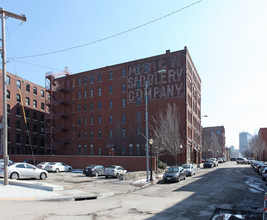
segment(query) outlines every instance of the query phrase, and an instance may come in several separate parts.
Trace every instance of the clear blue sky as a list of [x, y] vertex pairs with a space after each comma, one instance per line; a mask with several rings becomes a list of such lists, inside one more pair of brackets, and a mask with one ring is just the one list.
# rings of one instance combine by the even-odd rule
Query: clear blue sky
[[[180, 50], [187, 46], [200, 76], [202, 80], [202, 115], [209, 115], [201, 120], [203, 127], [224, 125], [226, 130], [226, 145], [238, 147], [239, 132], [245, 131], [255, 134], [260, 127], [267, 127], [267, 19], [267, 0], [203, 0], [186, 9], [135, 30], [104, 41], [64, 52], [43, 56], [11, 60], [7, 63], [7, 71], [43, 86], [45, 82], [45, 73], [51, 71], [62, 71], [66, 65], [72, 73], [76, 73], [115, 64], [165, 53], [167, 49], [174, 51]], [[12, 18], [6, 20], [6, 46], [8, 58], [21, 57], [51, 52], [93, 42], [133, 28], [159, 18], [198, 1], [196, 0], [138, 0], [132, 1], [118, 0], [114, 1], [106, 0], [99, 1], [79, 0], [48, 0], [44, 1], [28, 0], [0, 0], [0, 6], [8, 11], [16, 13], [25, 13], [28, 22], [22, 23]]]

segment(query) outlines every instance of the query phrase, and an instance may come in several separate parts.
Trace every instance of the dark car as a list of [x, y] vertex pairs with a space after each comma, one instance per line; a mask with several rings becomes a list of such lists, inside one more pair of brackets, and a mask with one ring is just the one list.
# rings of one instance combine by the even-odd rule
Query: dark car
[[206, 160], [203, 165], [204, 168], [213, 168], [214, 166], [214, 162], [211, 160]]
[[91, 165], [87, 166], [85, 169], [84, 167], [83, 173], [84, 175], [89, 176], [97, 176], [104, 175], [104, 173], [105, 167], [101, 165]]
[[180, 166], [176, 166], [178, 167], [171, 167], [166, 170], [163, 176], [163, 181], [166, 182], [180, 182], [181, 179], [186, 179], [186, 173], [184, 168]]

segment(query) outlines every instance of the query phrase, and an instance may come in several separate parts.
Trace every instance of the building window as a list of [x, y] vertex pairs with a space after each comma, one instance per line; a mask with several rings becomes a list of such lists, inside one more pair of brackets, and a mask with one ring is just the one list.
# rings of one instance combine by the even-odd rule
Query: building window
[[93, 155], [94, 154], [93, 151], [93, 145], [90, 145], [90, 154]]
[[25, 112], [26, 118], [28, 118], [29, 120], [30, 116], [30, 111], [26, 109]]
[[90, 103], [90, 111], [93, 111], [93, 103]]
[[220, 134], [220, 130], [217, 130], [217, 134]]
[[84, 148], [84, 155], [87, 155], [87, 145], [85, 143]]
[[93, 130], [90, 130], [90, 138], [93, 138]]
[[87, 131], [85, 129], [84, 134], [84, 139], [87, 139]]
[[98, 155], [101, 155], [101, 148], [98, 148]]
[[90, 125], [93, 125], [93, 118], [94, 117], [90, 116]]
[[137, 130], [137, 136], [140, 136], [140, 128], [137, 128], [136, 132]]
[[21, 124], [19, 120], [17, 120], [16, 123], [16, 129], [20, 129], [19, 130], [21, 129]]
[[16, 143], [20, 144], [21, 143], [21, 139], [20, 134], [17, 134], [16, 137]]
[[99, 100], [98, 105], [98, 110], [101, 110], [101, 102]]
[[25, 140], [26, 138], [26, 145], [29, 145], [30, 144], [29, 137], [27, 134]]
[[85, 75], [83, 79], [83, 84], [85, 84], [86, 86], [87, 82], [87, 77]]
[[81, 78], [78, 78], [78, 84], [80, 87], [81, 83]]
[[98, 138], [101, 138], [102, 131], [100, 130], [98, 130]]
[[81, 145], [78, 145], [78, 155], [81, 155]]
[[111, 129], [109, 131], [109, 137], [111, 138], [113, 135], [113, 133]]
[[6, 98], [9, 99], [10, 99], [10, 92], [11, 91], [7, 90]]
[[109, 87], [109, 93], [112, 94], [113, 92], [113, 88], [111, 84]]
[[90, 75], [90, 83], [93, 83], [93, 75]]
[[99, 82], [100, 80], [101, 82], [101, 73], [98, 73], [97, 77]]
[[109, 117], [109, 122], [112, 123], [113, 123], [113, 117], [111, 113]]
[[33, 119], [36, 120], [37, 120], [37, 113], [35, 112], [33, 112]]
[[140, 81], [136, 81], [136, 89], [140, 89]]
[[137, 144], [136, 147], [136, 153], [139, 157], [140, 153], [140, 144]]
[[44, 90], [41, 90], [41, 97], [44, 98]]
[[129, 155], [132, 156], [133, 154], [133, 145], [131, 144], [129, 144]]
[[90, 97], [93, 97], [93, 89], [90, 89]]
[[33, 139], [33, 145], [36, 146], [37, 144], [37, 138], [35, 136]]
[[26, 97], [26, 105], [29, 106], [30, 106], [30, 98], [28, 97]]
[[81, 139], [81, 132], [79, 130], [77, 134], [78, 139]]
[[84, 112], [88, 111], [87, 110], [87, 105], [88, 104], [84, 103]]
[[78, 104], [77, 109], [78, 112], [81, 112], [81, 104]]
[[10, 104], [7, 104], [7, 113], [10, 113]]
[[113, 78], [113, 72], [111, 70], [109, 73], [109, 79], [112, 80]]
[[122, 136], [125, 137], [125, 132], [126, 134], [125, 129], [126, 128], [123, 128], [122, 131]]
[[20, 94], [17, 94], [16, 98], [17, 102], [21, 102], [21, 98]]
[[41, 102], [41, 109], [44, 110], [45, 109], [44, 104], [45, 103]]
[[125, 122], [125, 113], [122, 113], [122, 122]]
[[84, 117], [84, 125], [87, 125], [87, 117]]
[[125, 92], [125, 84], [123, 82], [122, 87], [122, 92]]
[[148, 64], [145, 64], [144, 68], [144, 72], [147, 73], [149, 71], [148, 68]]
[[26, 92], [30, 92], [30, 86], [27, 82], [26, 85]]
[[37, 133], [37, 125], [35, 123], [33, 126], [33, 132]]
[[138, 98], [136, 100], [136, 104], [139, 105], [140, 105], [140, 97], [139, 96], [135, 97]]
[[84, 98], [87, 98], [87, 90], [84, 90]]
[[100, 88], [98, 88], [98, 96], [101, 96], [102, 92], [102, 89]]
[[98, 124], [101, 124], [101, 116], [99, 114], [98, 119]]
[[33, 107], [36, 108], [37, 108], [37, 100], [33, 100]]
[[125, 69], [123, 67], [122, 72], [122, 78], [124, 78], [126, 74], [125, 73]]
[[78, 99], [81, 99], [81, 91], [78, 91]]
[[141, 114], [142, 113], [138, 112], [136, 114], [136, 120], [139, 121], [141, 120]]
[[10, 85], [10, 76], [6, 75], [6, 84], [9, 85]]
[[78, 125], [81, 125], [81, 120], [79, 116], [78, 121]]
[[35, 87], [33, 87], [33, 94], [36, 95], [37, 95], [37, 88]]
[[17, 116], [21, 116], [21, 111], [20, 107], [17, 107], [16, 110], [16, 114]]
[[41, 114], [41, 122], [44, 122], [45, 120], [45, 115], [43, 114]]
[[19, 80], [17, 80], [17, 88], [21, 89], [21, 81]]
[[109, 102], [109, 108], [112, 109], [113, 107], [113, 101], [111, 99]]
[[141, 70], [140, 72], [140, 66], [136, 66], [136, 74], [140, 74]]
[[44, 134], [45, 133], [45, 129], [44, 126], [41, 126], [41, 133]]
[[125, 98], [123, 98], [122, 101], [122, 107], [125, 107]]

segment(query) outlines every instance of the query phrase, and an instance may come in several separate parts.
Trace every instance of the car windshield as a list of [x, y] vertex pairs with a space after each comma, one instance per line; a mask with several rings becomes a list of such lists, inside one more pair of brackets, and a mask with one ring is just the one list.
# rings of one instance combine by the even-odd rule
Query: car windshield
[[91, 168], [91, 169], [97, 166], [95, 165], [90, 165], [85, 168]]
[[190, 165], [189, 164], [185, 164], [181, 167], [186, 168], [190, 168]]
[[179, 172], [179, 168], [177, 167], [172, 167], [168, 168], [166, 172]]
[[50, 165], [56, 165], [58, 163], [56, 162], [51, 162]]
[[212, 160], [208, 160], [206, 161], [204, 162], [206, 163], [212, 163]]

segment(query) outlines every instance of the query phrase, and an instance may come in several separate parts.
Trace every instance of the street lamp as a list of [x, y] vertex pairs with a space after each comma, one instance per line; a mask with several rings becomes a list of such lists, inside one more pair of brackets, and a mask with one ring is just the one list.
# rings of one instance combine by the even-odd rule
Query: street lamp
[[152, 182], [153, 181], [152, 172], [153, 172], [152, 165], [152, 151], [153, 153], [152, 149], [153, 141], [154, 143], [153, 139], [149, 139], [149, 143], [151, 151], [151, 155], [150, 162], [151, 160], [150, 169], [150, 181]]
[[146, 136], [145, 134], [146, 142], [146, 162], [147, 178], [147, 183], [149, 180], [149, 162], [148, 157], [149, 159], [148, 150], [148, 97], [147, 93], [148, 87], [149, 86], [152, 84], [153, 79], [156, 73], [157, 74], [165, 74], [167, 72], [166, 69], [162, 69], [153, 73], [152, 77], [151, 78], [149, 82], [146, 78], [145, 85], [145, 114], [146, 130]]
[[181, 166], [182, 164], [182, 150], [183, 146], [181, 145], [180, 144], [180, 148], [181, 158]]

